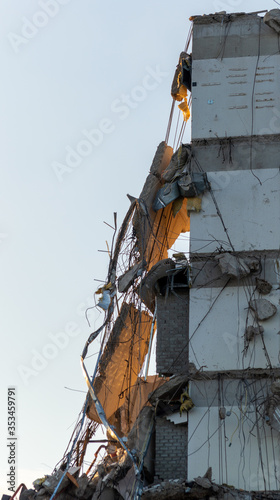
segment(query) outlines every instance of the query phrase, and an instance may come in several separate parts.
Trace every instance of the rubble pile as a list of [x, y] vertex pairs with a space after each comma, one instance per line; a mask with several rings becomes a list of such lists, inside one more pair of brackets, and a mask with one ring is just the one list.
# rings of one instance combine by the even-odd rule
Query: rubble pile
[[[131, 487], [134, 482], [134, 475], [131, 461], [125, 453], [121, 453], [122, 455], [117, 463], [110, 462], [108, 454], [103, 463], [97, 466], [97, 470], [93, 477], [90, 478], [85, 474], [75, 478], [75, 483], [68, 478], [63, 479], [62, 487], [55, 496], [55, 499], [64, 500], [128, 500], [135, 497], [131, 494]], [[141, 496], [141, 500], [235, 500], [280, 500], [280, 492], [271, 491], [261, 492], [250, 492], [236, 489], [228, 485], [220, 485], [216, 484], [208, 477], [206, 472], [205, 477], [198, 477], [191, 481], [180, 478], [171, 480], [167, 480], [144, 487]], [[51, 476], [46, 476], [44, 482], [33, 489], [23, 491], [20, 496], [20, 500], [50, 500], [52, 494], [62, 474], [61, 469]]]
[[[61, 500], [75, 499], [84, 500], [120, 500], [127, 497], [126, 488], [131, 490], [131, 486], [134, 482], [135, 477], [131, 460], [125, 451], [120, 448], [112, 455], [108, 453], [105, 457], [102, 462], [98, 464], [94, 473], [89, 476], [83, 472], [80, 476], [80, 467], [71, 467], [63, 479], [54, 498]], [[49, 500], [55, 491], [64, 472], [62, 467], [49, 476], [33, 481], [34, 489], [27, 489], [21, 493], [20, 500]]]
[[[280, 499], [280, 492], [251, 492], [235, 489], [227, 485], [218, 485], [210, 481], [205, 478], [197, 478], [193, 481], [189, 482], [182, 479], [178, 479], [161, 482], [160, 484], [155, 485], [144, 488], [141, 499], [146, 500], [194, 500], [198, 499], [203, 500], [265, 500], [271, 499], [278, 500]], [[206, 479], [205, 482], [199, 480]]]

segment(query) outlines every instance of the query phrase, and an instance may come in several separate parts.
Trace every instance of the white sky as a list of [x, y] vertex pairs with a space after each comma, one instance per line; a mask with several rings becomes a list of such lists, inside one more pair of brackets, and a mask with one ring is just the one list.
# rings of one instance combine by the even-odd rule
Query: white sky
[[[16, 385], [18, 397], [17, 417], [18, 441], [18, 484], [22, 481], [31, 486], [31, 481], [51, 471], [63, 454], [84, 400], [84, 393], [66, 390], [65, 386], [82, 391], [87, 391], [80, 366], [80, 355], [87, 337], [102, 321], [103, 315], [97, 312], [91, 314], [92, 328], [88, 327], [83, 312], [86, 307], [93, 305], [93, 294], [99, 284], [94, 279], [106, 280], [108, 257], [98, 249], [106, 249], [106, 240], [111, 241], [112, 231], [103, 222], [113, 223], [113, 212], [117, 211], [119, 226], [130, 203], [125, 194], [139, 195], [157, 146], [164, 139], [171, 105], [170, 87], [179, 55], [184, 48], [190, 25], [188, 18], [192, 15], [224, 10], [228, 12], [270, 9], [278, 6], [272, 1], [247, 0], [201, 1], [193, 5], [186, 1], [144, 0], [140, 2], [77, 0], [0, 0], [1, 35], [0, 126], [1, 147], [0, 192], [1, 331], [0, 440], [0, 493], [7, 493], [7, 387]], [[66, 148], [77, 151], [90, 129], [96, 129], [93, 140], [97, 141], [87, 156], [71, 158], [79, 165], [71, 168], [66, 163]], [[66, 347], [54, 347], [54, 341], [62, 331]], [[56, 166], [56, 172], [60, 169], [60, 182], [53, 166], [55, 161], [65, 165]], [[190, 141], [189, 125], [183, 141]], [[42, 15], [47, 4], [53, 9]], [[86, 365], [92, 370], [94, 357]], [[97, 345], [91, 348], [91, 354], [99, 350]], [[129, 105], [122, 102], [129, 96]]]

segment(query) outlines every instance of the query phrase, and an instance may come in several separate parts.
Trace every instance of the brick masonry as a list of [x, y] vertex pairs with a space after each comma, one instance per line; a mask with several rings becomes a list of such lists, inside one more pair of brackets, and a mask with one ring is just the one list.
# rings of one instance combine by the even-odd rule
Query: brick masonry
[[156, 417], [156, 429], [155, 433], [156, 445], [155, 468], [155, 475], [158, 479], [162, 480], [182, 478], [187, 478], [187, 425], [176, 425], [164, 418]]
[[157, 295], [157, 344], [156, 355], [157, 373], [169, 376], [175, 374], [182, 374], [187, 372], [188, 364], [188, 334], [189, 312], [189, 290], [184, 288], [176, 288], [174, 293], [170, 291], [168, 297]]

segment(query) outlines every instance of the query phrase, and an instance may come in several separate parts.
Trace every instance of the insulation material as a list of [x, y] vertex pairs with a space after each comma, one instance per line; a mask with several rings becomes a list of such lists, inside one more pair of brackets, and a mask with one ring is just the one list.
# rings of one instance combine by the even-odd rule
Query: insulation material
[[[149, 337], [152, 323], [152, 317], [146, 312], [137, 310], [133, 305], [124, 303], [107, 342], [104, 352], [100, 360], [99, 367], [99, 375], [94, 382], [94, 390], [104, 410], [108, 421], [123, 403], [123, 399], [125, 395], [129, 397], [130, 391], [136, 382], [141, 368], [148, 350]], [[95, 409], [94, 405], [91, 400], [87, 413], [89, 417], [96, 422], [100, 421]]]
[[159, 146], [156, 153], [148, 176], [138, 201], [138, 209], [133, 218], [133, 226], [137, 239], [139, 252], [141, 256], [148, 264], [148, 271], [157, 262], [167, 257], [167, 250], [171, 247], [182, 232], [190, 231], [190, 220], [187, 213], [186, 206], [187, 200], [183, 201], [180, 211], [174, 217], [172, 203], [157, 212], [152, 209], [152, 204], [158, 190], [161, 186], [160, 179], [161, 174], [165, 171], [170, 162], [173, 152], [172, 148], [168, 147], [164, 141]]
[[188, 104], [187, 98], [184, 98], [183, 102], [177, 106], [182, 111], [183, 115], [183, 119], [186, 123], [190, 117], [190, 110]]
[[187, 199], [187, 211], [189, 215], [189, 212], [199, 212], [201, 211], [202, 199], [201, 197], [195, 197]]
[[171, 94], [174, 100], [180, 101], [187, 96], [187, 90], [191, 91], [191, 69], [192, 63], [191, 56], [185, 52], [181, 52], [178, 65], [177, 65], [172, 84], [171, 89]]
[[190, 219], [187, 213], [187, 199], [184, 199], [181, 210], [177, 213], [175, 217], [173, 215], [173, 209], [172, 204], [157, 212], [155, 220], [152, 227], [149, 231], [149, 237], [147, 242], [144, 257], [149, 264], [148, 266], [148, 270], [156, 263], [160, 260], [167, 258], [168, 256], [167, 250], [171, 248], [181, 233], [186, 232], [190, 230]]
[[120, 409], [119, 407], [121, 432], [126, 435], [129, 433], [139, 414], [143, 407], [148, 404], [148, 398], [151, 393], [166, 382], [164, 379], [155, 375], [151, 375], [153, 376], [148, 376], [146, 381], [142, 378], [138, 378], [135, 385], [129, 390], [131, 391], [126, 391], [125, 400]]

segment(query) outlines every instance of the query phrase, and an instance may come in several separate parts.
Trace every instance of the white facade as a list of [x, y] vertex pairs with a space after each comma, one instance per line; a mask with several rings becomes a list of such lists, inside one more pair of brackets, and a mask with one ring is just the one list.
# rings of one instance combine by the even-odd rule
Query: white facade
[[193, 108], [192, 119], [192, 138], [197, 139], [260, 135], [275, 133], [275, 119], [280, 117], [275, 111], [280, 109], [280, 97], [279, 93], [280, 83], [280, 54], [268, 56], [259, 56], [203, 60], [193, 61], [193, 80], [197, 85], [192, 88], [192, 103]]
[[[188, 415], [188, 478], [203, 476], [209, 466], [213, 468], [213, 480], [247, 490], [276, 490], [280, 488], [280, 433], [271, 429], [265, 411], [265, 404], [271, 395], [272, 373], [280, 367], [280, 148], [279, 145], [279, 164], [270, 164], [269, 138], [277, 144], [280, 127], [280, 58], [277, 46], [278, 35], [264, 24], [262, 19], [256, 15], [245, 15], [225, 20], [218, 16], [217, 21], [207, 16], [194, 21], [192, 92], [192, 139], [194, 149], [200, 153], [199, 162], [192, 161], [192, 168], [206, 171], [212, 190], [203, 194], [201, 212], [191, 214], [190, 239], [190, 256], [195, 275], [196, 262], [201, 261], [200, 284], [190, 289], [189, 360], [199, 372], [205, 372], [205, 380], [194, 379], [189, 382], [189, 393], [195, 405]], [[212, 281], [205, 272], [205, 264], [213, 268], [213, 277], [219, 265], [214, 256], [227, 251], [239, 258], [257, 258], [260, 268], [241, 280], [225, 276], [222, 284], [215, 276]], [[250, 301], [258, 298], [265, 299], [276, 307], [276, 314], [261, 322], [249, 306]], [[265, 295], [256, 291], [257, 277], [267, 280], [273, 286], [269, 294]], [[263, 327], [263, 333], [246, 342], [245, 333], [248, 326]], [[267, 145], [263, 148], [259, 157], [253, 146], [259, 142], [256, 136], [266, 136]], [[216, 148], [209, 163], [207, 147]], [[247, 154], [242, 156], [239, 151], [245, 146]], [[258, 373], [257, 378], [252, 372], [252, 368]], [[223, 159], [224, 148], [227, 153]]]

